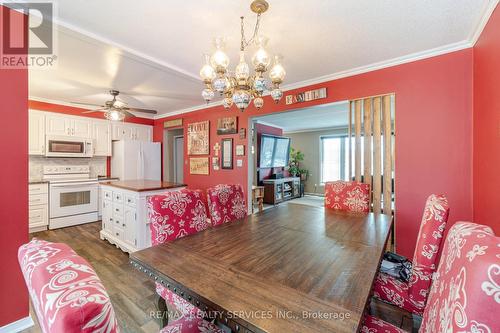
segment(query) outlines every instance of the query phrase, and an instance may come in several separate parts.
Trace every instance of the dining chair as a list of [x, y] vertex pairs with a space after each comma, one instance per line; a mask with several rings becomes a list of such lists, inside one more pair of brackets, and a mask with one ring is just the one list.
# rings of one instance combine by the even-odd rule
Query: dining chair
[[23, 245], [18, 249], [18, 259], [41, 330], [45, 333], [78, 333], [105, 332], [114, 333], [119, 331], [114, 310], [106, 290], [91, 265], [84, 259], [76, 254], [68, 245], [61, 243], [54, 243], [33, 238], [30, 242]]
[[241, 185], [237, 184], [220, 184], [207, 189], [207, 193], [208, 205], [211, 217], [211, 222], [214, 226], [235, 221], [244, 218], [247, 214], [244, 191]]
[[[500, 296], [499, 276], [500, 272], [500, 237], [496, 237], [490, 227], [467, 222], [458, 222], [450, 230], [446, 238], [442, 255], [436, 275], [431, 288], [427, 304], [424, 310], [422, 324], [418, 332], [425, 333], [470, 332], [487, 333], [500, 332], [500, 321], [498, 317], [499, 312]], [[366, 316], [361, 333], [399, 333], [406, 332], [399, 328], [373, 316]]]
[[[173, 241], [182, 237], [188, 236], [207, 229], [209, 226], [203, 192], [199, 190], [182, 189], [178, 191], [167, 192], [161, 195], [155, 195], [148, 197], [148, 205], [149, 223], [151, 234], [151, 241], [153, 246]], [[197, 314], [203, 318], [203, 312], [199, 309], [159, 283], [156, 283], [156, 291], [159, 296], [183, 315]]]
[[370, 201], [371, 193], [369, 184], [353, 181], [352, 182], [346, 181], [325, 182], [325, 208], [343, 211], [356, 212], [370, 212]]
[[412, 263], [411, 275], [409, 281], [405, 282], [388, 274], [380, 272], [375, 280], [374, 289], [374, 297], [378, 299], [404, 309], [410, 312], [421, 316], [425, 307], [427, 297], [432, 281], [433, 274], [437, 268], [438, 256], [447, 222], [449, 213], [449, 205], [446, 196], [433, 194], [428, 197], [421, 222], [415, 250]]

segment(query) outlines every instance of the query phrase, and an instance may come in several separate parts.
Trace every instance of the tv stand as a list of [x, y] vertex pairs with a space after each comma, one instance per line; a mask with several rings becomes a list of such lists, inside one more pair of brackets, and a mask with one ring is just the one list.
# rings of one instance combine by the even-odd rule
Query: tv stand
[[288, 178], [274, 179], [270, 179], [262, 180], [265, 188], [264, 195], [264, 203], [270, 204], [274, 205], [285, 201], [300, 197], [300, 177], [286, 177]]

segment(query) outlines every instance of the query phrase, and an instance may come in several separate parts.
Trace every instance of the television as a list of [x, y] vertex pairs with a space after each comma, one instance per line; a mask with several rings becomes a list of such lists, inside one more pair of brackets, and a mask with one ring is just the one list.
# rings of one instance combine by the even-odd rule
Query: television
[[263, 134], [261, 137], [260, 154], [260, 159], [259, 168], [272, 168], [283, 167], [287, 166], [289, 161], [290, 143], [290, 138], [283, 137]]

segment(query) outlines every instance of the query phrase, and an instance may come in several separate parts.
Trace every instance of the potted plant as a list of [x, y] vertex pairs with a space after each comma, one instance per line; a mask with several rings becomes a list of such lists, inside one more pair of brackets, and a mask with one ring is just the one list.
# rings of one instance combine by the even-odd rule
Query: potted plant
[[301, 171], [304, 171], [304, 169], [300, 169], [300, 162], [304, 160], [304, 155], [300, 150], [296, 150], [293, 148], [291, 148], [290, 153], [288, 172], [294, 177], [296, 177], [302, 174]]
[[305, 169], [299, 169], [299, 172], [302, 183], [303, 182], [307, 181], [307, 179], [310, 174], [309, 170]]

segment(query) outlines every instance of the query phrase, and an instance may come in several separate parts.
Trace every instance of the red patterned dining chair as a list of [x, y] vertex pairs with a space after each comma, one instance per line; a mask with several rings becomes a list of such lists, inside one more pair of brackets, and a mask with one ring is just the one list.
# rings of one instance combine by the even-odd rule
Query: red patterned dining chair
[[[500, 332], [500, 320], [498, 315], [500, 306], [500, 237], [496, 237], [490, 227], [467, 222], [458, 222], [450, 230], [447, 236], [438, 269], [430, 291], [421, 326], [419, 332], [424, 333], [470, 332], [485, 333]], [[366, 333], [401, 333], [403, 330], [373, 316], [366, 316], [361, 332]]]
[[374, 284], [374, 297], [383, 301], [404, 309], [410, 312], [421, 316], [425, 307], [427, 297], [432, 281], [433, 274], [437, 268], [438, 256], [449, 213], [449, 206], [447, 198], [443, 195], [437, 195], [433, 194], [428, 197], [425, 207], [418, 236], [412, 264], [411, 276], [408, 282], [404, 282], [393, 276], [383, 273], [379, 273]]
[[369, 184], [352, 181], [353, 182], [343, 181], [325, 182], [325, 207], [330, 209], [353, 212], [370, 212], [370, 201], [371, 193]]
[[28, 243], [21, 246], [18, 251], [18, 259], [41, 330], [45, 333], [53, 332], [78, 333], [105, 332], [114, 333], [119, 331], [114, 311], [108, 295], [103, 285], [91, 265], [84, 259], [76, 254], [68, 245], [60, 243], [54, 243], [34, 238]]
[[241, 185], [237, 184], [220, 184], [207, 189], [207, 193], [208, 205], [211, 217], [211, 222], [214, 226], [235, 221], [244, 218], [247, 214], [244, 191]]
[[[151, 241], [153, 246], [172, 241], [207, 229], [209, 225], [203, 193], [199, 190], [182, 189], [178, 191], [167, 192], [161, 195], [148, 196], [149, 225], [151, 233]], [[198, 317], [203, 318], [202, 311], [159, 283], [156, 283], [156, 293], [168, 304], [178, 310], [181, 315], [186, 316], [193, 314], [198, 314]]]

